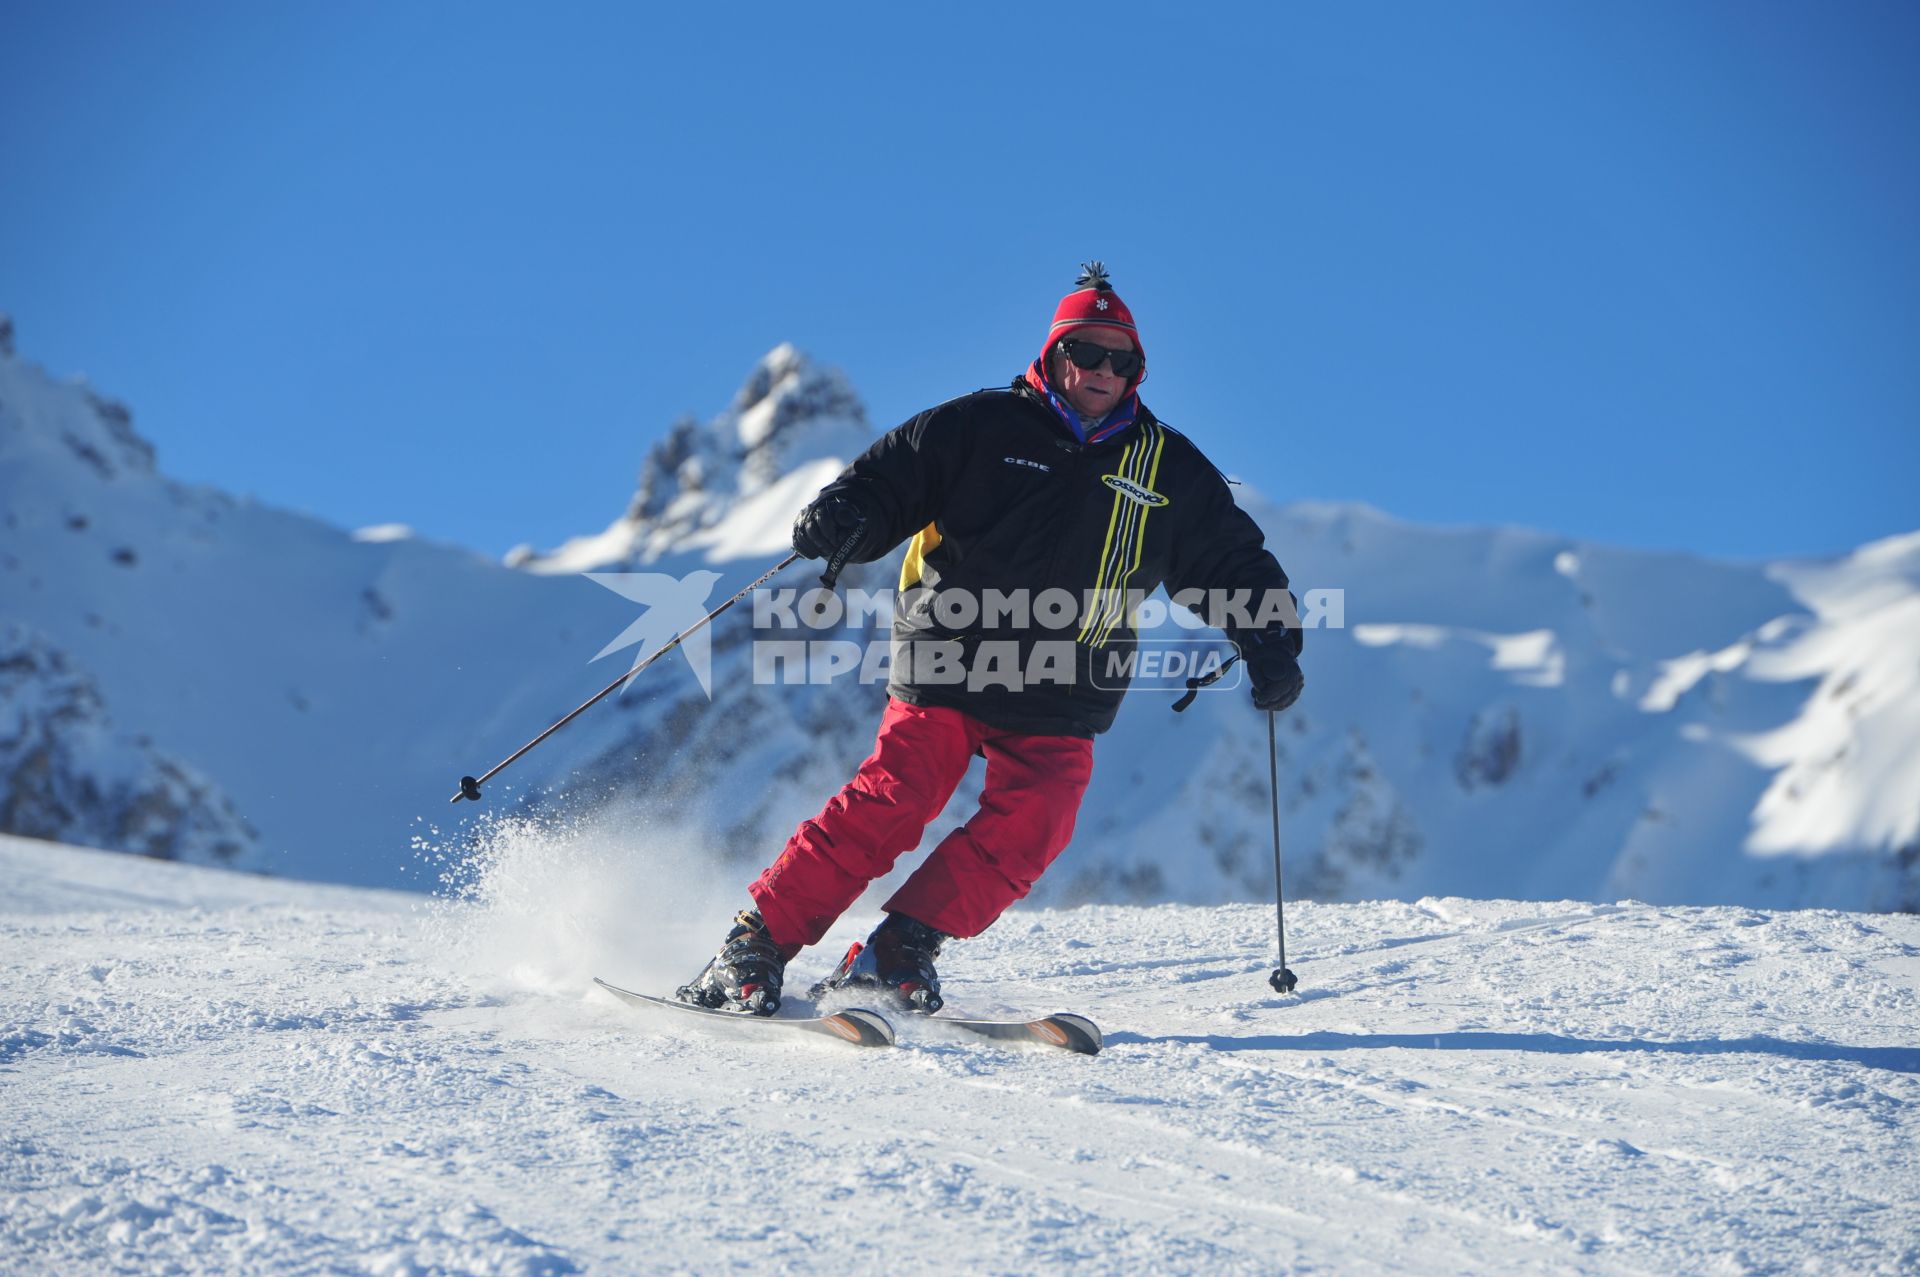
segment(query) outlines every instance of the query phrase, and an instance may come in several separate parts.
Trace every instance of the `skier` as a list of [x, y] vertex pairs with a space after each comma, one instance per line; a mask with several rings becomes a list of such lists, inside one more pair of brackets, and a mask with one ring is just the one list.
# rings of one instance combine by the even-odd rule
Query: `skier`
[[[718, 954], [675, 997], [702, 1006], [771, 1016], [780, 1004], [785, 964], [823, 936], [870, 882], [886, 873], [946, 804], [976, 753], [987, 759], [980, 808], [936, 847], [884, 907], [885, 917], [821, 987], [873, 987], [911, 1011], [931, 1013], [943, 1005], [935, 962], [946, 940], [979, 935], [1030, 888], [1067, 844], [1092, 770], [1093, 738], [1111, 725], [1126, 688], [1104, 656], [1133, 641], [1134, 608], [1161, 584], [1238, 645], [1259, 710], [1286, 710], [1302, 692], [1301, 635], [1286, 575], [1216, 470], [1192, 443], [1160, 422], [1137, 397], [1147, 366], [1133, 318], [1099, 262], [1091, 262], [1057, 308], [1039, 357], [1009, 389], [977, 391], [925, 411], [883, 436], [798, 515], [792, 545], [804, 557], [873, 561], [909, 538], [893, 620], [894, 659], [875, 748], [848, 784], [797, 829], [775, 861], [748, 888], [754, 906], [739, 913]], [[1081, 605], [1065, 623], [1044, 603], [1070, 597]], [[993, 599], [1027, 606], [981, 607]]]

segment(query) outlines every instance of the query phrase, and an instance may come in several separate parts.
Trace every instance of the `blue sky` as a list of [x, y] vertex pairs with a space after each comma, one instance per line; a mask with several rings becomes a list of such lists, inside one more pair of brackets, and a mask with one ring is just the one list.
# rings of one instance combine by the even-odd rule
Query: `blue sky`
[[354, 526], [395, 520], [491, 554], [599, 529], [623, 507], [645, 448], [679, 415], [718, 412], [760, 354], [784, 339], [847, 371], [882, 427], [955, 393], [1008, 380], [1031, 358], [1079, 260], [1102, 257], [1143, 328], [1153, 408], [1274, 499], [1361, 500], [1418, 522], [1525, 524], [1617, 544], [1749, 558], [1831, 553], [1920, 523], [1920, 8], [1905, 2], [1171, 6], [726, 7], [35, 3], [0, 9], [0, 307], [16, 319], [20, 354], [127, 401], [168, 471]]

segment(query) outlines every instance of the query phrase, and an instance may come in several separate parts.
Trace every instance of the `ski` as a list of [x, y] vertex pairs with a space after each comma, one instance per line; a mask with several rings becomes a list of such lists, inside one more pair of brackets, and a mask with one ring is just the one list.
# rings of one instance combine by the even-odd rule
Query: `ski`
[[716, 1026], [731, 1026], [751, 1032], [793, 1031], [822, 1035], [863, 1047], [890, 1047], [896, 1044], [892, 1024], [879, 1014], [862, 1008], [847, 1008], [823, 1015], [787, 1017], [754, 1015], [701, 1007], [671, 999], [633, 992], [595, 977], [596, 984], [631, 1005], [648, 1010], [665, 1009], [691, 1016], [697, 1016]]
[[1038, 1043], [1085, 1055], [1097, 1055], [1103, 1047], [1103, 1036], [1097, 1025], [1085, 1017], [1064, 1012], [1033, 1019], [1005, 1021], [959, 1018], [936, 1015], [926, 1018], [929, 1023], [949, 1026], [968, 1033], [996, 1040]]

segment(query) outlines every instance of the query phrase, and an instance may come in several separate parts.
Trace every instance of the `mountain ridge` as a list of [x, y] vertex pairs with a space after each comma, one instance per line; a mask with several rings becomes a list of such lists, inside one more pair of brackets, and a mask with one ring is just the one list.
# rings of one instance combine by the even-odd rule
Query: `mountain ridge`
[[[1344, 627], [1307, 634], [1307, 698], [1280, 721], [1289, 886], [1328, 898], [1446, 894], [1909, 909], [1920, 907], [1919, 688], [1898, 643], [1920, 601], [1920, 533], [1888, 538], [1835, 558], [1744, 564], [1598, 545], [1527, 528], [1423, 528], [1358, 504], [1274, 503], [1248, 485], [1237, 491], [1300, 588], [1329, 592]], [[701, 427], [683, 420], [646, 452], [632, 498], [602, 531], [498, 563], [389, 528], [353, 532], [164, 477], [124, 409], [80, 382], [60, 383], [14, 355], [0, 356], [0, 491], [7, 499], [6, 610], [91, 673], [118, 722], [210, 779], [260, 838], [259, 867], [273, 872], [417, 888], [432, 874], [407, 844], [458, 842], [470, 810], [443, 811], [453, 778], [503, 757], [612, 675], [589, 658], [632, 620], [632, 605], [582, 578], [584, 571], [715, 572], [714, 602], [784, 555], [791, 516], [874, 430], [846, 379], [784, 344], [758, 363], [729, 407]], [[714, 628], [711, 703], [676, 656], [569, 727], [489, 789], [491, 812], [641, 820], [706, 847], [730, 875], [765, 861], [865, 755], [883, 697], [879, 687], [756, 682], [752, 626], [741, 611]], [[1265, 730], [1239, 690], [1207, 695], [1176, 719], [1158, 692], [1138, 691], [1096, 751], [1096, 776], [1074, 845], [1035, 893], [1035, 902], [1256, 899], [1273, 888], [1265, 817]], [[898, 556], [848, 571], [845, 587], [885, 590]], [[885, 638], [871, 615], [819, 636], [863, 645]], [[968, 812], [977, 776], [929, 835]], [[774, 588], [811, 585], [797, 567]]]

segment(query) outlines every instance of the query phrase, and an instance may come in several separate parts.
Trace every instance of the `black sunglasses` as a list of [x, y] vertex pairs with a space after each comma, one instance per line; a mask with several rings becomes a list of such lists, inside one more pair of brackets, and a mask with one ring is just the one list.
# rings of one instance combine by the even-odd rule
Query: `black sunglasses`
[[1089, 341], [1062, 339], [1057, 345], [1076, 367], [1086, 370], [1096, 370], [1103, 361], [1108, 362], [1114, 375], [1123, 378], [1131, 378], [1142, 366], [1142, 357], [1137, 351], [1110, 349]]

